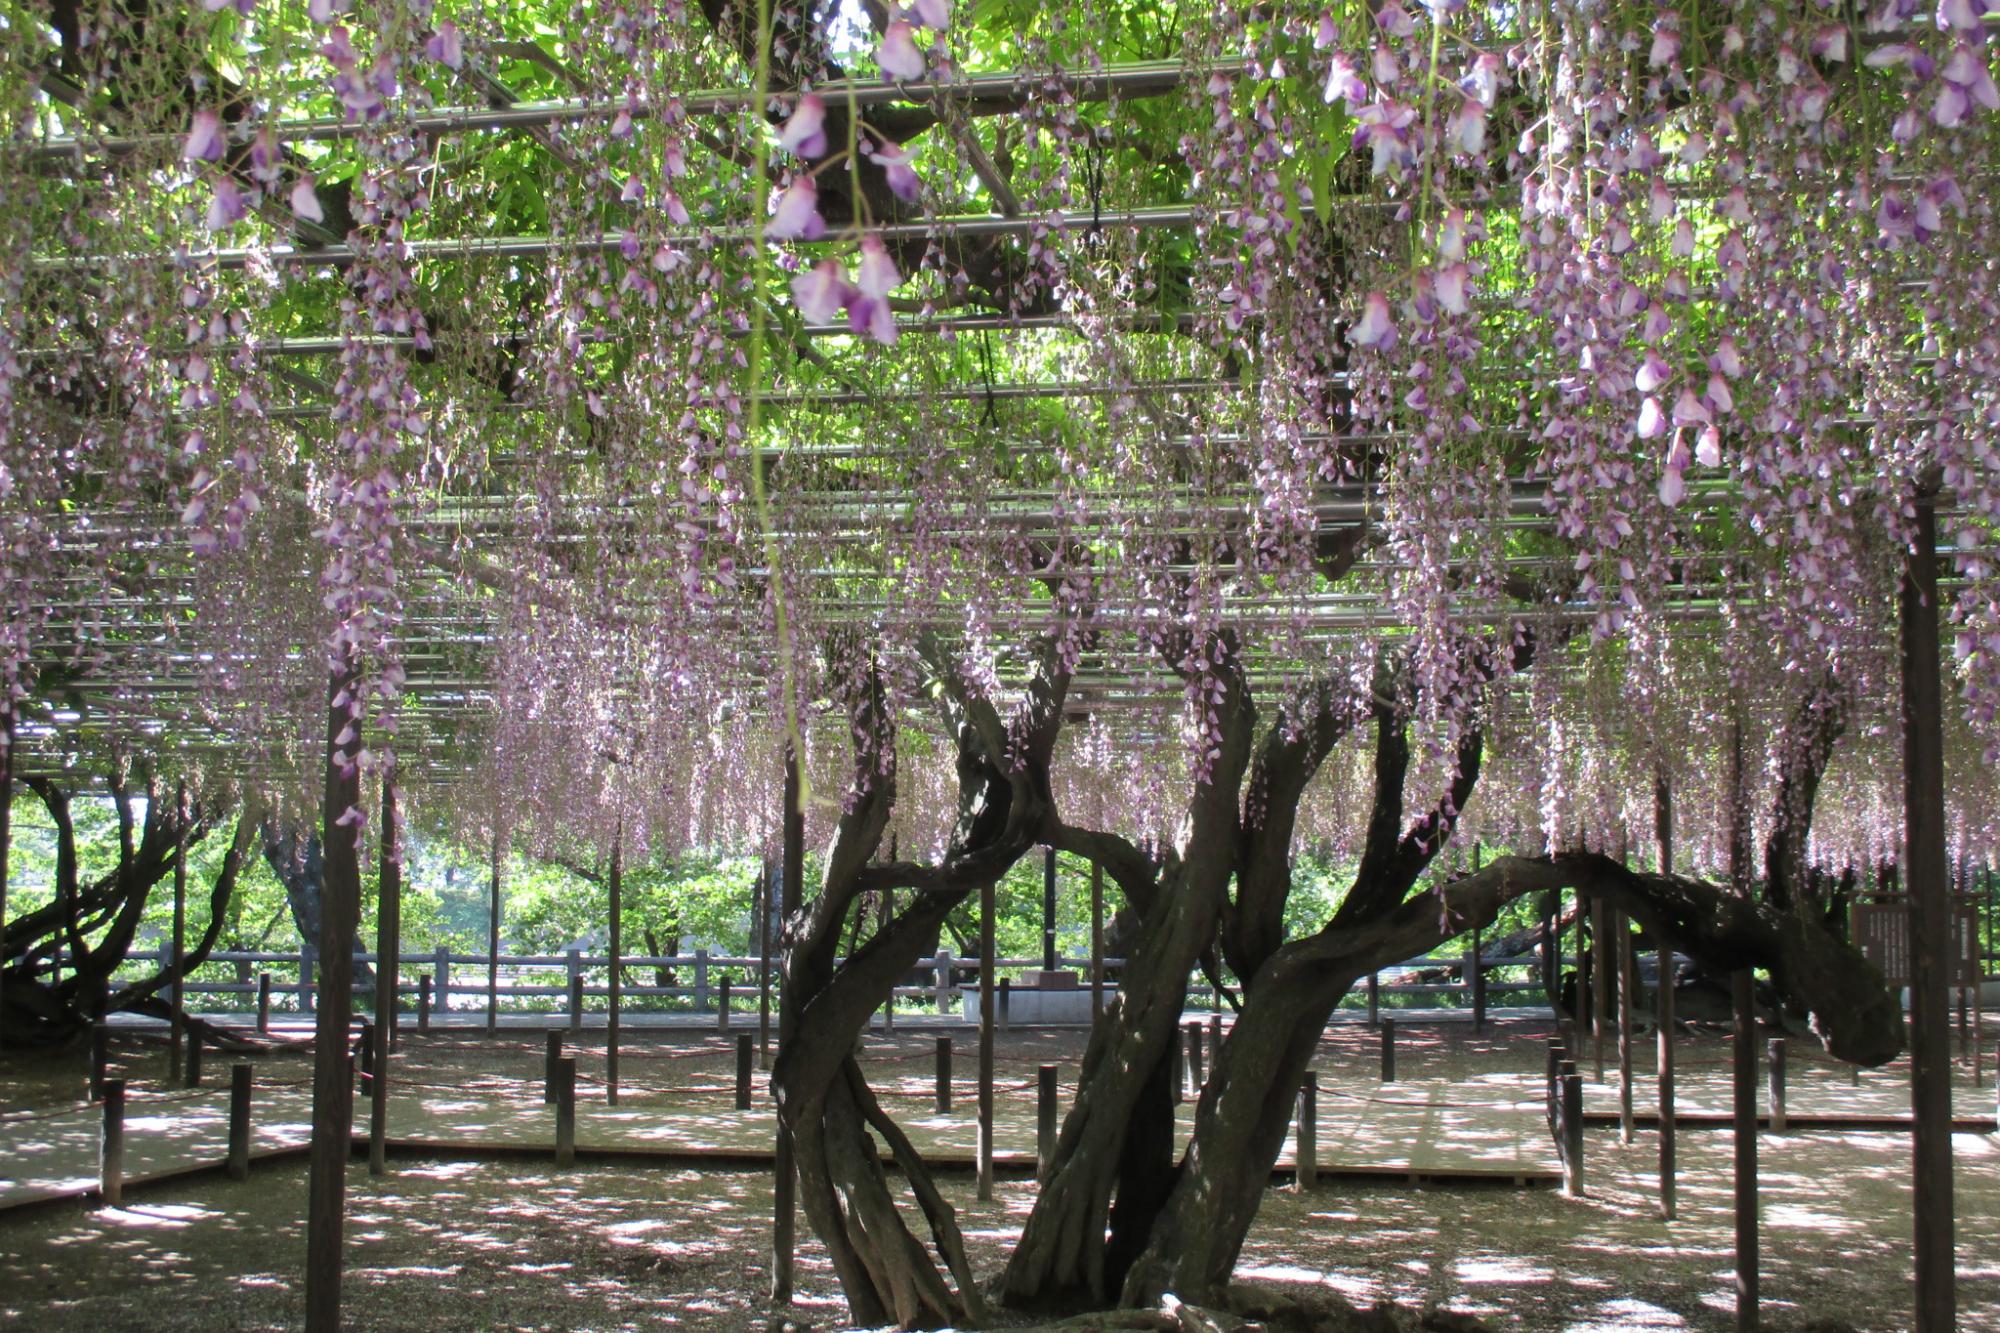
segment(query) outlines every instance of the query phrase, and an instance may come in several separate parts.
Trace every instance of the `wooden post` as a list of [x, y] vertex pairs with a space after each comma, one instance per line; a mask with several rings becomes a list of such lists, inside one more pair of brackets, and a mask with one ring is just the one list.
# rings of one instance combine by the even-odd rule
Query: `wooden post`
[[622, 995], [622, 816], [614, 833], [608, 882], [609, 916], [606, 1047], [606, 1101], [609, 1106], [618, 1105]]
[[1056, 971], [1058, 959], [1056, 919], [1057, 907], [1057, 853], [1053, 847], [1045, 848], [1043, 895], [1043, 970], [1049, 972]]
[[386, 1150], [390, 1059], [396, 1036], [400, 966], [401, 854], [398, 804], [393, 773], [383, 775], [379, 848], [376, 992], [369, 1137], [369, 1169], [372, 1177], [386, 1175]]
[[574, 1032], [581, 1032], [583, 1023], [584, 979], [582, 971], [580, 950], [572, 948], [566, 952], [566, 984], [569, 1027]]
[[933, 962], [935, 1003], [938, 1014], [949, 1014], [952, 1008], [951, 1000], [952, 956], [947, 950], [940, 948]]
[[1046, 1180], [1053, 1166], [1057, 1136], [1058, 1086], [1058, 1066], [1044, 1063], [1038, 1070], [1037, 1095], [1037, 1180]]
[[326, 770], [322, 807], [322, 893], [318, 946], [322, 982], [315, 1021], [314, 1095], [308, 1187], [305, 1325], [309, 1333], [336, 1333], [341, 1326], [345, 1174], [352, 1147], [352, 1095], [348, 1041], [353, 999], [353, 966], [360, 891], [356, 815], [360, 809], [359, 707], [351, 695], [356, 679], [351, 657], [331, 676]]
[[1295, 1168], [1295, 1187], [1302, 1192], [1317, 1187], [1317, 1074], [1312, 1071], [1306, 1071], [1296, 1101]]
[[695, 979], [693, 1005], [696, 1013], [705, 1012], [710, 1006], [709, 951], [705, 948], [697, 948], [694, 955], [695, 969]]
[[1947, 891], [1942, 748], [1942, 699], [1934, 494], [1926, 487], [1915, 498], [1915, 520], [1900, 587], [1905, 804], [1904, 868], [1909, 908], [1915, 1270], [1915, 1333], [1949, 1333], [1956, 1315], [1948, 992], [1951, 906]]
[[1564, 1061], [1561, 1071], [1561, 1099], [1564, 1146], [1563, 1150], [1565, 1193], [1573, 1197], [1582, 1197], [1585, 1191], [1582, 1079], [1573, 1061]]
[[1609, 904], [1601, 900], [1592, 900], [1593, 981], [1592, 1030], [1595, 1071], [1594, 1082], [1604, 1082], [1606, 1037], [1614, 1013], [1615, 954], [1613, 947], [1613, 913]]
[[1101, 864], [1093, 860], [1091, 864], [1091, 998], [1093, 1026], [1104, 1009], [1104, 957], [1103, 876]]
[[557, 1061], [553, 1079], [555, 1112], [555, 1163], [559, 1168], [573, 1165], [575, 1157], [576, 1105], [576, 1057], [564, 1056]]
[[[794, 1292], [796, 1171], [792, 1140], [781, 1114], [775, 1143], [772, 1303], [789, 1304]], [[802, 759], [794, 745], [787, 744], [785, 752], [780, 905], [787, 921], [800, 902], [804, 852], [804, 816], [802, 804]], [[781, 967], [779, 999], [779, 1055], [795, 1031], [796, 1019], [789, 1002], [789, 987]]]
[[1380, 1032], [1381, 1054], [1381, 1082], [1386, 1084], [1396, 1082], [1395, 1022], [1394, 1018], [1382, 1019]]
[[259, 1035], [268, 1035], [270, 1028], [271, 974], [267, 971], [260, 971], [258, 976], [256, 1006], [256, 1029]]
[[121, 1206], [124, 1171], [124, 1131], [126, 1084], [125, 1079], [109, 1079], [104, 1082], [99, 1144], [99, 1191], [105, 1206], [116, 1207]]
[[177, 783], [175, 811], [178, 829], [174, 862], [172, 930], [170, 964], [169, 1005], [170, 1009], [169, 1084], [177, 1083], [181, 1080], [186, 1026], [184, 980], [187, 878], [186, 870], [188, 810], [185, 780]]
[[[756, 934], [759, 950], [759, 1028], [758, 1043], [760, 1068], [768, 1068], [769, 1058], [771, 977], [771, 893], [773, 868], [767, 856], [760, 867], [757, 891], [753, 895], [757, 912]], [[940, 1000], [942, 1000], [942, 983], [940, 983]]]
[[1200, 1021], [1186, 1023], [1185, 1031], [1186, 1049], [1185, 1067], [1187, 1094], [1190, 1099], [1199, 1099], [1205, 1080], [1203, 1040], [1203, 1030]]
[[248, 1062], [236, 1062], [231, 1066], [227, 1166], [229, 1177], [240, 1182], [248, 1179], [250, 1161], [253, 1066]]
[[1612, 917], [1617, 965], [1617, 1045], [1619, 1077], [1621, 1143], [1629, 1146], [1634, 1141], [1633, 980], [1634, 963], [1631, 933], [1628, 920], [1622, 912], [1613, 912]]
[[103, 1018], [99, 1017], [92, 1023], [91, 1034], [89, 1085], [89, 1099], [95, 1102], [102, 1099], [107, 1080], [109, 1029]]
[[436, 947], [433, 965], [435, 1007], [440, 1015], [447, 1014], [451, 1009], [450, 997], [452, 989], [450, 968], [451, 957], [448, 945], [440, 944]]
[[427, 1032], [431, 1025], [432, 995], [432, 976], [428, 973], [419, 975], [418, 987], [417, 1025], [420, 1032]]
[[[9, 878], [13, 760], [13, 750], [15, 734], [14, 703], [11, 698], [0, 697], [0, 937], [4, 937]], [[0, 1048], [5, 1046], [4, 1005], [0, 1005]]]
[[747, 1033], [741, 1033], [736, 1038], [735, 1105], [738, 1111], [747, 1111], [752, 1107], [754, 1050], [753, 1038]]
[[1468, 965], [1470, 970], [1469, 981], [1473, 1018], [1473, 1030], [1475, 1034], [1483, 1033], [1486, 1016], [1486, 993], [1480, 929], [1476, 925], [1472, 931]]
[[[1732, 1099], [1735, 1170], [1734, 1196], [1736, 1327], [1746, 1333], [1757, 1328], [1759, 1275], [1757, 1197], [1756, 1019], [1753, 975], [1748, 968], [1732, 973], [1733, 1025], [1732, 1056]], [[1732, 887], [1740, 897], [1752, 896], [1749, 815], [1745, 793], [1742, 724], [1738, 717], [1730, 722], [1727, 743], [1726, 799], [1729, 824], [1729, 870]]]
[[[1656, 1023], [1658, 1128], [1659, 1132], [1658, 1163], [1661, 1214], [1665, 1220], [1674, 1221], [1677, 1212], [1676, 1193], [1677, 1176], [1676, 1149], [1674, 1046], [1674, 953], [1662, 940], [1657, 948], [1655, 1009]], [[1672, 874], [1673, 852], [1671, 787], [1663, 770], [1655, 776], [1655, 829], [1660, 874]]]
[[1379, 973], [1371, 973], [1366, 982], [1367, 1022], [1371, 1027], [1379, 1024]]
[[980, 887], [980, 945], [977, 1121], [977, 1198], [981, 1201], [991, 1200], [993, 1187], [993, 1138], [994, 1116], [993, 1087], [994, 1031], [997, 1009], [997, 999], [994, 974], [995, 887], [989, 880]]
[[1003, 1032], [1008, 1031], [1011, 1025], [1011, 978], [998, 978], [995, 984], [997, 989], [997, 1003], [996, 1022], [998, 1030]]
[[1787, 1079], [1787, 1042], [1783, 1037], [1770, 1038], [1767, 1046], [1768, 1064], [1767, 1107], [1771, 1131], [1783, 1133], [1786, 1129]]
[[952, 1108], [952, 1038], [948, 1035], [940, 1035], [935, 1038], [935, 1110], [940, 1115], [949, 1113]]
[[563, 1033], [560, 1028], [550, 1027], [545, 1034], [544, 1101], [547, 1106], [556, 1103], [556, 1086], [558, 1065], [563, 1058]]
[[717, 1031], [724, 1033], [729, 1032], [731, 1012], [731, 984], [728, 976], [723, 976], [719, 981], [717, 988]]
[[489, 1034], [497, 1032], [499, 930], [501, 909], [503, 844], [496, 813], [491, 853], [487, 985], [486, 1028]]

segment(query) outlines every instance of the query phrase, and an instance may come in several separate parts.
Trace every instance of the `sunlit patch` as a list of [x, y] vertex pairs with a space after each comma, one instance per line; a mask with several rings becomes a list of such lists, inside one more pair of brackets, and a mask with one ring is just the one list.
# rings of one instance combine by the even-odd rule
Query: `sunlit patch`
[[1619, 1299], [1602, 1302], [1586, 1321], [1569, 1325], [1566, 1333], [1621, 1333], [1625, 1330], [1670, 1330], [1685, 1329], [1688, 1325], [1678, 1314], [1647, 1302], [1634, 1299]]
[[1515, 1259], [1486, 1257], [1477, 1259], [1461, 1259], [1454, 1264], [1453, 1271], [1458, 1280], [1467, 1284], [1484, 1283], [1527, 1283], [1552, 1281], [1555, 1275], [1552, 1270]]

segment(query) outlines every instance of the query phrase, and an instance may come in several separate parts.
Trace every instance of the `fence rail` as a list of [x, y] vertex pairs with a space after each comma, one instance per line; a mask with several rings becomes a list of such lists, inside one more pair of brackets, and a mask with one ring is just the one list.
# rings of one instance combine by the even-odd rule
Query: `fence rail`
[[[544, 1011], [543, 1006], [518, 1002], [556, 1000], [575, 1017], [603, 1009], [588, 1002], [609, 997], [609, 955], [578, 950], [539, 954], [458, 953], [442, 947], [428, 952], [405, 952], [399, 955], [397, 993], [402, 1008], [424, 996], [434, 1012], [484, 1012], [489, 1008]], [[618, 993], [629, 999], [686, 1001], [696, 1013], [716, 1013], [725, 984], [731, 989], [733, 1010], [758, 1004], [764, 959], [696, 950], [688, 954], [623, 956], [621, 974], [670, 973], [674, 984], [647, 984], [622, 979]], [[317, 970], [316, 951], [217, 951], [207, 956], [205, 968], [234, 967], [235, 981], [188, 979], [183, 990], [191, 997], [256, 996], [266, 988], [273, 998], [289, 998], [297, 1010], [311, 1010]], [[1377, 973], [1377, 995], [1470, 997], [1474, 960], [1466, 956], [1416, 958]], [[897, 1002], [931, 1002], [940, 1013], [960, 1008], [962, 991], [976, 992], [980, 960], [941, 952], [914, 965], [907, 983], [895, 988]], [[1478, 959], [1485, 993], [1541, 992], [1540, 957], [1532, 954]], [[997, 958], [996, 974], [1040, 969], [1040, 958]], [[1057, 967], [1078, 972], [1087, 988], [1090, 959], [1060, 957]], [[1105, 985], [1115, 987], [1124, 964], [1123, 958], [1106, 958]], [[357, 949], [354, 960], [370, 970], [380, 966], [378, 955]], [[355, 983], [364, 1005], [372, 1004], [373, 979]], [[171, 943], [162, 943], [156, 956], [163, 966], [171, 960]], [[1214, 988], [1194, 979], [1191, 995], [1214, 994]], [[1526, 979], [1496, 979], [1492, 974], [1525, 970]], [[536, 972], [559, 974], [560, 979], [532, 979]], [[1412, 975], [1440, 976], [1446, 980], [1412, 980]], [[775, 989], [777, 959], [769, 967]], [[1227, 986], [1228, 994], [1240, 998], [1239, 988]]]

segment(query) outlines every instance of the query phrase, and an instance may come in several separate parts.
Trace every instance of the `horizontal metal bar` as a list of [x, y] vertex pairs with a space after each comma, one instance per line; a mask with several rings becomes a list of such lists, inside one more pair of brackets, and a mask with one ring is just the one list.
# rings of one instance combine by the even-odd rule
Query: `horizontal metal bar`
[[[859, 106], [957, 104], [1017, 101], [1031, 85], [1053, 84], [1085, 101], [1117, 96], [1152, 96], [1174, 91], [1190, 80], [1218, 73], [1232, 77], [1242, 74], [1248, 63], [1237, 58], [1196, 66], [1164, 61], [1109, 66], [1099, 71], [1016, 71], [964, 76], [944, 81], [899, 82], [850, 80], [832, 82], [811, 89], [831, 104]], [[754, 88], [699, 90], [669, 100], [665, 107], [628, 97], [567, 99], [516, 102], [508, 105], [446, 108], [411, 115], [387, 124], [388, 130], [435, 136], [487, 130], [516, 130], [615, 118], [622, 113], [635, 120], [648, 120], [669, 109], [701, 116], [750, 108], [756, 101]], [[327, 142], [356, 139], [385, 130], [382, 122], [360, 122], [344, 117], [313, 117], [238, 123], [229, 127], [228, 142], [246, 146], [267, 126], [280, 143]], [[43, 159], [128, 154], [142, 149], [178, 146], [186, 137], [184, 133], [158, 132], [123, 136], [52, 136], [32, 145], [30, 155]], [[775, 101], [789, 101], [790, 93], [774, 97]]]

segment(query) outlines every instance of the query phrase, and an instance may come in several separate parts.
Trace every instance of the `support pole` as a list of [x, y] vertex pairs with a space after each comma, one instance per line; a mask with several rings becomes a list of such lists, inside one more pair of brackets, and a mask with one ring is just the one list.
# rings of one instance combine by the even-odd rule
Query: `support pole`
[[[15, 734], [13, 700], [0, 695], [0, 938], [4, 938], [9, 877], [13, 759], [13, 747]], [[5, 1047], [4, 1005], [0, 1005], [0, 1049]]]
[[124, 1176], [124, 1130], [126, 1091], [126, 1080], [110, 1079], [104, 1083], [99, 1143], [99, 1190], [103, 1203], [111, 1208], [122, 1205], [122, 1188]]
[[563, 1030], [557, 1027], [549, 1027], [545, 1034], [544, 1097], [544, 1105], [552, 1105], [556, 1102], [558, 1067], [563, 1058]]
[[758, 887], [753, 896], [757, 912], [756, 932], [759, 951], [759, 991], [758, 1058], [760, 1068], [768, 1068], [770, 1052], [771, 948], [771, 895], [773, 868], [768, 856], [760, 867]]
[[1591, 904], [1593, 961], [1593, 994], [1591, 1031], [1593, 1039], [1594, 1081], [1601, 1084], [1604, 1080], [1606, 1036], [1614, 1012], [1615, 954], [1613, 948], [1613, 914], [1608, 903], [1594, 899]]
[[949, 1113], [952, 1108], [952, 1039], [948, 1034], [935, 1037], [935, 1110], [940, 1115]]
[[1780, 1133], [1786, 1131], [1787, 1089], [1787, 1042], [1783, 1037], [1770, 1039], [1767, 1046], [1768, 1064], [1767, 1107], [1771, 1131]]
[[271, 976], [268, 971], [260, 971], [258, 978], [256, 1004], [256, 1029], [259, 1035], [268, 1035], [270, 1028]]
[[1910, 1044], [1912, 1076], [1915, 1284], [1915, 1333], [1949, 1333], [1956, 1316], [1948, 995], [1951, 909], [1947, 893], [1942, 750], [1942, 700], [1934, 497], [1927, 488], [1915, 496], [1915, 520], [1900, 589], [1906, 828], [1904, 866], [1910, 912], [1911, 998]]
[[418, 984], [417, 1025], [419, 1032], [428, 1032], [431, 1025], [432, 995], [432, 977], [428, 972], [419, 975]]
[[497, 826], [498, 819], [496, 814], [496, 827], [493, 834], [490, 874], [486, 1025], [489, 1034], [497, 1033], [499, 930], [501, 906], [503, 841]]
[[108, 1023], [100, 1016], [92, 1022], [89, 1082], [89, 1099], [95, 1102], [102, 1099], [107, 1082], [109, 1035]]
[[376, 996], [372, 1066], [373, 1095], [370, 1108], [369, 1167], [371, 1176], [385, 1176], [390, 1056], [395, 1043], [400, 953], [401, 858], [399, 816], [393, 773], [383, 775], [379, 851]]
[[[1661, 1212], [1664, 1220], [1674, 1220], [1677, 1212], [1676, 1189], [1677, 1185], [1674, 1047], [1674, 955], [1663, 939], [1657, 947], [1655, 1009], [1656, 1021], [1658, 1129], [1658, 1168]], [[1668, 779], [1663, 771], [1655, 775], [1655, 828], [1660, 874], [1672, 874], [1673, 848], [1672, 798]]]
[[572, 1055], [559, 1058], [554, 1072], [555, 1134], [555, 1164], [559, 1167], [568, 1167], [574, 1163], [576, 1123], [576, 1059]]
[[1105, 973], [1104, 959], [1103, 876], [1101, 864], [1092, 860], [1091, 867], [1091, 996], [1093, 1026], [1103, 1010]]
[[1469, 962], [1470, 973], [1469, 980], [1473, 1018], [1473, 1030], [1475, 1034], [1483, 1034], [1486, 1018], [1486, 993], [1480, 928], [1475, 926], [1472, 932]]
[[248, 1180], [250, 1162], [253, 1066], [248, 1062], [236, 1062], [231, 1067], [227, 1167], [229, 1177], [239, 1182]]
[[606, 1101], [609, 1106], [618, 1105], [622, 991], [622, 817], [616, 829], [611, 852], [608, 889], [609, 898], [606, 1057]]
[[1621, 1143], [1629, 1146], [1634, 1140], [1633, 979], [1634, 961], [1630, 925], [1623, 913], [1615, 912], [1611, 916], [1615, 938], [1615, 953], [1617, 964], [1617, 1041]]
[[1295, 1162], [1295, 1187], [1302, 1192], [1314, 1189], [1317, 1185], [1317, 1074], [1312, 1071], [1306, 1071], [1297, 1097], [1296, 1110]]
[[[774, 1195], [772, 1303], [780, 1305], [789, 1304], [793, 1297], [796, 1230], [796, 1171], [792, 1139], [781, 1114], [779, 1121], [774, 1154]], [[780, 903], [786, 920], [800, 903], [804, 852], [804, 817], [802, 805], [802, 759], [794, 746], [787, 745], [785, 756]], [[791, 1010], [786, 969], [781, 967], [779, 999], [779, 1056], [795, 1032], [796, 1016]]]
[[1381, 1061], [1381, 1082], [1386, 1084], [1396, 1082], [1396, 1059], [1395, 1042], [1396, 1024], [1393, 1018], [1382, 1019], [1380, 1031]]
[[314, 1103], [309, 1166], [305, 1290], [305, 1325], [309, 1333], [336, 1333], [340, 1327], [346, 1165], [352, 1149], [352, 1093], [348, 1040], [353, 1001], [353, 960], [359, 908], [359, 867], [355, 815], [359, 810], [359, 707], [352, 697], [356, 677], [351, 658], [332, 673], [322, 816], [323, 875], [318, 947], [321, 982], [315, 1019]]
[[1057, 853], [1053, 847], [1045, 848], [1043, 886], [1043, 971], [1052, 973], [1057, 967]]
[[980, 1201], [991, 1200], [993, 1187], [993, 1143], [994, 1111], [993, 1088], [994, 1034], [997, 1005], [994, 971], [995, 886], [990, 880], [980, 887], [980, 942], [977, 1127], [977, 1156], [976, 1175], [977, 1197]]
[[[1734, 1194], [1736, 1326], [1740, 1333], [1751, 1333], [1759, 1327], [1759, 1274], [1757, 1196], [1756, 1022], [1753, 975], [1747, 967], [1732, 974], [1733, 1022], [1732, 1063], [1732, 1099], [1735, 1170]], [[1739, 717], [1730, 724], [1726, 759], [1730, 878], [1735, 892], [1746, 899], [1751, 895], [1751, 856], [1749, 820], [1744, 784], [1742, 723]]]
[[1037, 1093], [1037, 1179], [1045, 1182], [1053, 1166], [1057, 1136], [1058, 1086], [1058, 1066], [1044, 1063], [1038, 1070]]
[[1371, 972], [1367, 980], [1366, 988], [1367, 1022], [1371, 1027], [1379, 1024], [1379, 974]]
[[169, 998], [170, 1014], [170, 1034], [168, 1083], [179, 1084], [182, 1076], [186, 1027], [184, 979], [187, 879], [186, 871], [188, 810], [185, 780], [176, 785], [175, 811], [177, 828], [173, 883], [173, 903]]
[[1583, 1098], [1582, 1078], [1573, 1062], [1564, 1061], [1561, 1078], [1561, 1096], [1564, 1137], [1564, 1160], [1567, 1192], [1573, 1197], [1582, 1197], [1585, 1192]]
[[717, 1032], [726, 1034], [730, 1030], [731, 1008], [731, 983], [726, 975], [719, 979], [716, 991]]
[[738, 1111], [749, 1111], [752, 1105], [753, 1085], [754, 1048], [753, 1038], [747, 1033], [740, 1033], [736, 1038], [735, 1106]]

